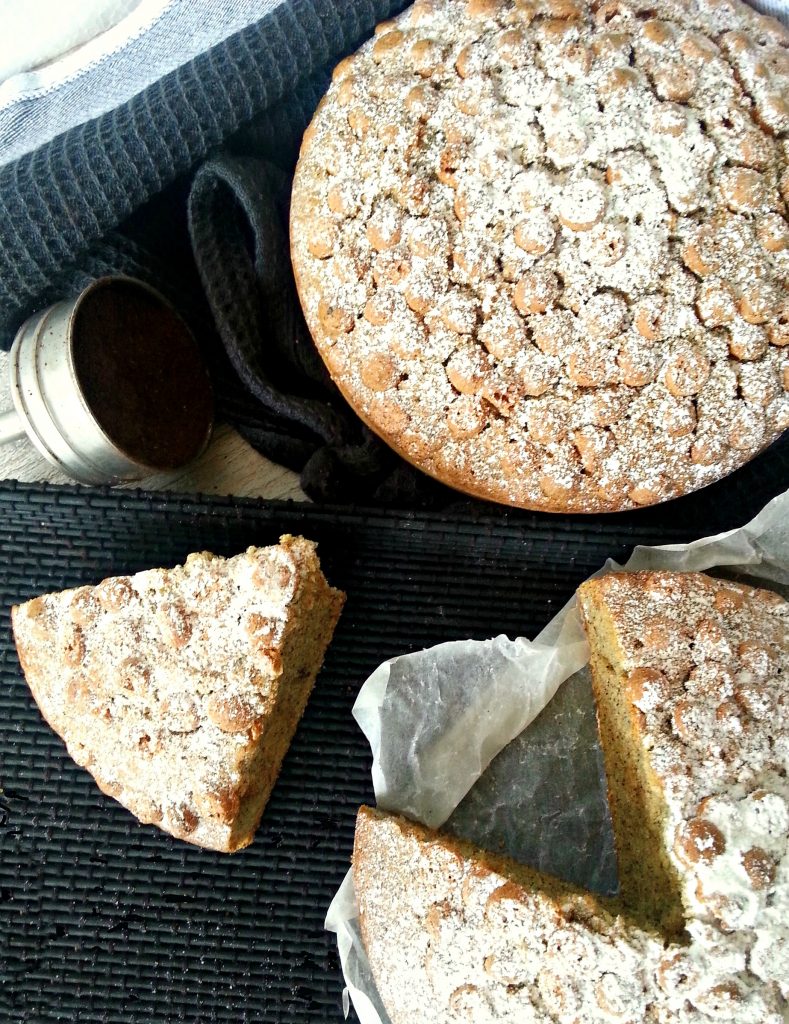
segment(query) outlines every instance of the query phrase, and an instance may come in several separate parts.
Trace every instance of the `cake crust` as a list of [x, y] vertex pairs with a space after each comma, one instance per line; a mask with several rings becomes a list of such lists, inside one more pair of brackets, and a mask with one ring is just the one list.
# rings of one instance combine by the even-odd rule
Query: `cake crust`
[[42, 596], [12, 609], [12, 624], [22, 670], [43, 717], [64, 742], [73, 760], [92, 774], [100, 789], [120, 802], [143, 823], [152, 823], [179, 839], [217, 851], [232, 852], [250, 844], [329, 643], [345, 597], [324, 580], [312, 542], [286, 534], [275, 547], [253, 548], [228, 560], [206, 552], [189, 555], [184, 565], [107, 579], [99, 584]]
[[741, 4], [673, 0], [656, 11], [641, 4], [420, 0], [340, 65], [304, 139], [292, 197], [291, 248], [299, 295], [316, 344], [338, 386], [359, 416], [405, 459], [451, 486], [483, 498], [550, 511], [599, 512], [652, 504], [702, 487], [742, 465], [789, 426], [786, 316], [789, 264], [786, 29]]

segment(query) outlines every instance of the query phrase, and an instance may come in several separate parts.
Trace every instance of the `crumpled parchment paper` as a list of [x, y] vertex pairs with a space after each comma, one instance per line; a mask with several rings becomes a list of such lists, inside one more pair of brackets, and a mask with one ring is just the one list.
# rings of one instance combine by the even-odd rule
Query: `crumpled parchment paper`
[[[389, 660], [377, 668], [363, 685], [352, 711], [374, 751], [373, 780], [378, 806], [435, 827], [441, 826], [456, 835], [598, 892], [616, 891], [616, 867], [588, 666], [588, 649], [573, 598], [532, 641], [499, 636], [489, 641], [455, 641]], [[610, 560], [598, 573], [652, 569], [703, 571], [765, 585], [789, 597], [789, 490], [771, 501], [756, 518], [740, 529], [686, 544], [636, 548], [624, 567]], [[350, 870], [327, 913], [326, 928], [336, 934], [346, 986], [342, 1001], [347, 1016], [349, 995], [362, 1024], [391, 1024], [380, 1001], [361, 940], [352, 876]]]

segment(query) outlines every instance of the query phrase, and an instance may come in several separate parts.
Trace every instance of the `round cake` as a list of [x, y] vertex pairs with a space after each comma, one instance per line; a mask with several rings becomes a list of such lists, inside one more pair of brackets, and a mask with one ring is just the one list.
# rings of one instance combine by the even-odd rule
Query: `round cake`
[[789, 31], [736, 0], [666, 0], [658, 5], [632, 0], [419, 0], [395, 20], [379, 25], [375, 37], [342, 63], [305, 136], [293, 189], [291, 233], [293, 263], [307, 323], [332, 376], [357, 413], [407, 460], [453, 487], [492, 500], [549, 511], [601, 512], [652, 504], [700, 488], [738, 468], [789, 426], [789, 223]]
[[[789, 1019], [789, 778], [789, 603], [775, 593], [695, 573], [613, 573], [582, 584], [577, 596], [591, 650], [591, 670], [617, 858], [618, 896], [602, 897], [389, 814], [362, 808], [358, 818], [352, 867], [362, 935], [378, 993], [393, 1024], [701, 1024], [785, 1024]], [[562, 831], [546, 821], [545, 835], [562, 844]], [[580, 849], [579, 862], [589, 864], [589, 851]]]

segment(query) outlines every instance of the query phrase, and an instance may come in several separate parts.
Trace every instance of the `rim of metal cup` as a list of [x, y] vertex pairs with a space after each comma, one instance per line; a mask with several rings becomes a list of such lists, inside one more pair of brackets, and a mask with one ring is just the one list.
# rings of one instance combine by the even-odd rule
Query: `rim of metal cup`
[[124, 456], [107, 436], [89, 409], [74, 379], [69, 390], [68, 402], [77, 407], [106, 451], [115, 462], [112, 468], [103, 468], [84, 456], [69, 440], [69, 432], [62, 429], [43, 382], [41, 353], [42, 337], [48, 329], [62, 349], [61, 356], [71, 377], [74, 373], [71, 346], [74, 309], [78, 300], [59, 302], [35, 314], [24, 323], [17, 334], [12, 348], [10, 365], [12, 398], [16, 409], [25, 426], [28, 439], [43, 457], [66, 475], [82, 483], [94, 484], [132, 478], [139, 468]]
[[[176, 471], [181, 467], [165, 469], [129, 455], [107, 433], [90, 407], [82, 391], [74, 359], [75, 320], [84, 301], [99, 290], [120, 284], [148, 294], [176, 315], [186, 333], [194, 337], [183, 319], [162, 294], [146, 283], [124, 275], [111, 275], [99, 278], [84, 289], [73, 299], [56, 303], [28, 318], [17, 333], [10, 354], [11, 389], [14, 406], [25, 425], [28, 438], [43, 457], [73, 479], [88, 484], [109, 483], [134, 480], [148, 474]], [[65, 361], [72, 392], [68, 397], [86, 426], [100, 443], [99, 453], [91, 458], [74, 446], [69, 439], [69, 431], [62, 428], [54, 408], [41, 384], [42, 375], [38, 357], [42, 346], [42, 334], [55, 318], [62, 320], [56, 326], [55, 336], [62, 346], [61, 355]], [[28, 354], [32, 359], [36, 390], [26, 394], [20, 371], [20, 353], [32, 345], [32, 351]], [[213, 415], [209, 421], [202, 444], [189, 461], [198, 458], [206, 449], [213, 433]], [[30, 401], [37, 409], [31, 414], [29, 409]], [[42, 425], [46, 436], [41, 436]]]

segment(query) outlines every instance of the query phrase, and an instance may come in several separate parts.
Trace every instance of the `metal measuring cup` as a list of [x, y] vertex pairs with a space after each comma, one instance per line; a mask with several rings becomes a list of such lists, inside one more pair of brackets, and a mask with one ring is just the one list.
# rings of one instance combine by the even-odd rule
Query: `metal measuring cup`
[[181, 468], [204, 451], [210, 438], [213, 420], [213, 399], [210, 381], [198, 347], [187, 326], [160, 294], [142, 282], [122, 277], [106, 277], [91, 284], [74, 300], [62, 301], [28, 319], [19, 330], [10, 353], [10, 385], [14, 408], [0, 416], [0, 444], [27, 437], [44, 458], [80, 483], [97, 484], [138, 479], [153, 472]]

